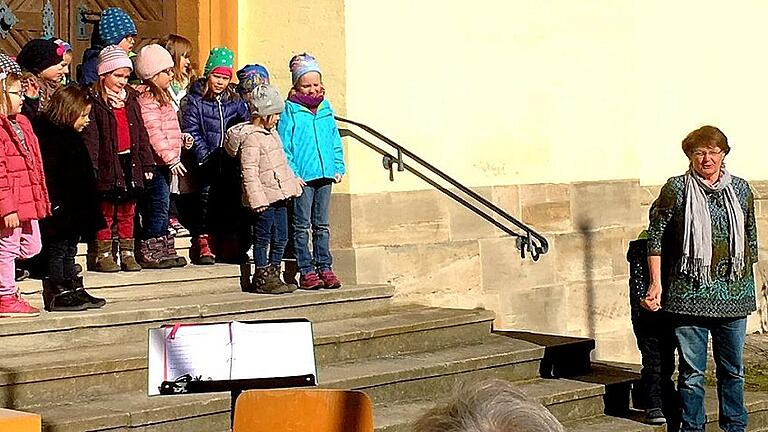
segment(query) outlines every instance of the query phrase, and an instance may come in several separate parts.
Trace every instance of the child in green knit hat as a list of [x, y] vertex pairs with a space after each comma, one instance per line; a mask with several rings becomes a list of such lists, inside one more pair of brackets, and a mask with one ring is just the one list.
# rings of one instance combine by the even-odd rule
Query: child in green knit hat
[[185, 177], [189, 177], [196, 190], [191, 191], [197, 202], [189, 203], [190, 219], [187, 225], [193, 237], [190, 252], [191, 261], [196, 264], [213, 264], [217, 258], [209, 241], [213, 233], [221, 234], [220, 238], [226, 238], [243, 223], [235, 215], [241, 212], [239, 171], [236, 160], [223, 153], [222, 147], [225, 134], [229, 127], [250, 120], [250, 114], [245, 103], [236, 91], [232, 81], [234, 61], [234, 53], [226, 47], [216, 47], [211, 50], [204, 69], [204, 77], [193, 83], [182, 106], [181, 125], [182, 132], [190, 134], [194, 140], [193, 151], [197, 164], [191, 167]]

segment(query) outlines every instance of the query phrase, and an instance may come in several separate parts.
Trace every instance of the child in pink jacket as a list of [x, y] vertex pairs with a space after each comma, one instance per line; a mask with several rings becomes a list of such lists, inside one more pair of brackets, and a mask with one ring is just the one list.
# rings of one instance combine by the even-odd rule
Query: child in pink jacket
[[182, 144], [188, 149], [192, 144], [191, 136], [181, 133], [177, 115], [168, 91], [174, 76], [174, 63], [170, 53], [160, 45], [150, 44], [140, 50], [135, 61], [137, 76], [144, 81], [137, 88], [142, 118], [146, 127], [156, 163], [154, 177], [145, 187], [145, 191], [139, 202], [139, 209], [142, 220], [142, 232], [138, 256], [140, 265], [145, 268], [165, 268], [186, 266], [186, 258], [177, 255], [174, 244], [174, 238], [167, 233], [171, 175], [184, 176], [186, 170], [180, 159]]

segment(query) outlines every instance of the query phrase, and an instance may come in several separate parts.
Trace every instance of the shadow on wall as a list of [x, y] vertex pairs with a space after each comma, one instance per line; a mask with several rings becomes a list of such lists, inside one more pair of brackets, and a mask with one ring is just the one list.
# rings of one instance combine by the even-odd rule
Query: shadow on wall
[[760, 318], [760, 329], [762, 333], [768, 332], [768, 265], [761, 263], [756, 266], [758, 278], [756, 278], [756, 284], [759, 283], [760, 285], [756, 287], [758, 298], [758, 310]]
[[577, 230], [581, 233], [583, 240], [583, 249], [584, 257], [583, 266], [585, 278], [585, 295], [586, 303], [584, 306], [586, 313], [588, 337], [594, 338], [596, 329], [595, 320], [595, 293], [594, 270], [595, 265], [594, 260], [594, 235], [592, 221], [588, 219], [582, 219], [577, 222]]

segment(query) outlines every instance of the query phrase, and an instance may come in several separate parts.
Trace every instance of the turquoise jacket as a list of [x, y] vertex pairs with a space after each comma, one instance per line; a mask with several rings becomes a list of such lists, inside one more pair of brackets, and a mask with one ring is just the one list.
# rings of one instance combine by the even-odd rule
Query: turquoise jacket
[[309, 109], [291, 101], [285, 101], [285, 109], [281, 115], [278, 125], [278, 130], [289, 165], [296, 175], [306, 182], [323, 178], [334, 178], [335, 174], [345, 175], [345, 167], [342, 144], [332, 109], [328, 101], [324, 100], [318, 107], [316, 115], [312, 113]]

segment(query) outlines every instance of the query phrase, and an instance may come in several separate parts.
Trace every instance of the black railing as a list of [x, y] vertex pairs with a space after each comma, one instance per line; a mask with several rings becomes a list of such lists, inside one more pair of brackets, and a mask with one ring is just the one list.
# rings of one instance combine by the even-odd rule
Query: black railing
[[[521, 258], [525, 258], [526, 252], [530, 253], [533, 260], [537, 261], [541, 255], [548, 252], [548, 242], [543, 236], [488, 200], [405, 148], [367, 125], [341, 117], [336, 116], [336, 121], [360, 128], [380, 141], [394, 148], [396, 154], [392, 154], [347, 128], [340, 128], [341, 135], [353, 138], [381, 155], [384, 168], [388, 170], [390, 181], [394, 181], [394, 171], [407, 171], [434, 187], [441, 192], [509, 235], [516, 238], [516, 245], [520, 252]], [[479, 206], [470, 202], [455, 192], [404, 161], [404, 156], [454, 187], [475, 201]], [[515, 226], [520, 232], [513, 229], [493, 217], [497, 216]]]

